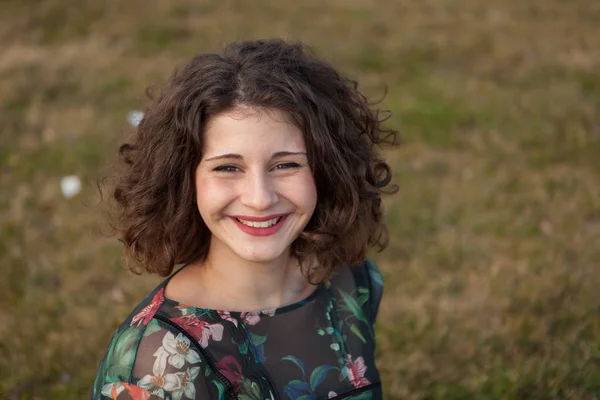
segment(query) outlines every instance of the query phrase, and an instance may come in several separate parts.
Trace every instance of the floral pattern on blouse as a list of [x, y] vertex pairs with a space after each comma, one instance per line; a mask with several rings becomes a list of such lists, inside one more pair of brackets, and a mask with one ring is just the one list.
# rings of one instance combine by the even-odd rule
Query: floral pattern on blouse
[[164, 289], [170, 278], [164, 281], [140, 303], [113, 335], [106, 354], [101, 362], [91, 396], [92, 400], [221, 399], [260, 400], [291, 399], [307, 400], [328, 399], [382, 399], [381, 386], [374, 358], [374, 326], [383, 288], [382, 277], [376, 265], [369, 259], [358, 266], [343, 269], [329, 281], [322, 284], [308, 298], [289, 306], [257, 312], [239, 312], [202, 309], [178, 303], [164, 296]]

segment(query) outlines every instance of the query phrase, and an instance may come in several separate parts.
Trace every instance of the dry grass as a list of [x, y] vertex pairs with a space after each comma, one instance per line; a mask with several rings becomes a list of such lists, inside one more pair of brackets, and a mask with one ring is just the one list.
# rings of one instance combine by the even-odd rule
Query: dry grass
[[[112, 329], [157, 280], [150, 277], [134, 278], [124, 270], [118, 243], [102, 234], [106, 228], [94, 182], [106, 174], [118, 144], [131, 133], [125, 122], [126, 111], [143, 108], [145, 85], [164, 82], [174, 67], [198, 51], [214, 49], [231, 40], [274, 36], [304, 40], [359, 81], [370, 95], [379, 96], [386, 84], [388, 94], [382, 105], [395, 113], [391, 124], [404, 132], [403, 146], [388, 153], [402, 190], [387, 202], [392, 240], [389, 250], [376, 256], [385, 274], [387, 287], [378, 327], [379, 362], [388, 399], [600, 399], [600, 90], [600, 3], [584, 0], [502, 0], [494, 2], [471, 0], [378, 0], [278, 2], [210, 1], [10, 1], [0, 4], [0, 266], [0, 397], [15, 399], [85, 398]], [[84, 191], [70, 202], [61, 197], [57, 183], [61, 176], [76, 173], [84, 179]]]

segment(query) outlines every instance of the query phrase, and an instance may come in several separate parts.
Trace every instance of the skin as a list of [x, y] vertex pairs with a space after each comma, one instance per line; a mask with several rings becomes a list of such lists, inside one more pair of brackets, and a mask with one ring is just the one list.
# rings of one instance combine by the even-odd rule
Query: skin
[[[256, 110], [244, 107], [225, 112], [212, 118], [205, 132], [203, 157], [196, 170], [197, 206], [202, 217], [212, 234], [210, 250], [206, 259], [189, 265], [172, 279], [166, 289], [166, 296], [182, 303], [204, 308], [233, 311], [255, 311], [271, 309], [294, 303], [310, 295], [316, 288], [301, 274], [297, 259], [291, 255], [291, 245], [309, 222], [317, 203], [316, 186], [308, 162], [302, 131], [290, 121], [283, 112], [276, 110]], [[278, 232], [268, 236], [253, 236], [241, 230], [232, 217], [263, 217], [283, 214], [285, 217]]]

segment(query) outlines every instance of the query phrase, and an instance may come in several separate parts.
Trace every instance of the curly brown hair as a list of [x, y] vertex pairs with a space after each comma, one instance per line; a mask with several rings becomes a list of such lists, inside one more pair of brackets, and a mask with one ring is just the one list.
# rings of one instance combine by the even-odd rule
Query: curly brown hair
[[369, 245], [382, 250], [388, 244], [388, 232], [382, 217], [381, 193], [397, 191], [397, 187], [391, 184], [391, 169], [380, 155], [379, 143], [394, 144], [398, 134], [396, 130], [382, 128], [382, 123], [390, 116], [375, 109], [359, 91], [357, 83], [340, 74], [328, 63], [316, 57], [306, 45], [274, 39], [232, 43], [219, 53], [203, 53], [194, 58], [180, 71], [175, 73], [166, 87], [145, 113], [133, 142], [122, 145], [119, 150], [123, 168], [114, 191], [118, 212], [116, 227], [128, 258], [138, 262], [129, 264], [134, 271], [143, 270], [163, 276], [170, 275], [176, 263], [187, 263], [204, 259], [208, 253], [211, 234], [202, 219], [196, 205], [195, 172], [202, 157], [203, 133], [208, 121], [216, 115], [242, 105], [260, 109], [277, 109], [287, 113], [304, 134], [310, 168], [314, 176], [318, 194], [315, 212], [305, 229], [291, 246], [306, 275], [312, 282], [319, 282], [329, 277], [338, 267], [356, 264], [364, 260]]

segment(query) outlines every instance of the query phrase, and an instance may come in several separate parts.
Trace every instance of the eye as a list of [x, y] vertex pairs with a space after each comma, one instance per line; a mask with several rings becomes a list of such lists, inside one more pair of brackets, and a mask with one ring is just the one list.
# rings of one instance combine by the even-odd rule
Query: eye
[[237, 166], [233, 165], [220, 165], [222, 166], [215, 167], [213, 170], [213, 171], [218, 172], [229, 172], [227, 173], [237, 172], [240, 170]]
[[276, 170], [291, 169], [295, 168], [299, 168], [300, 166], [299, 164], [292, 162], [288, 162], [286, 163], [282, 163], [278, 164], [273, 168]]

